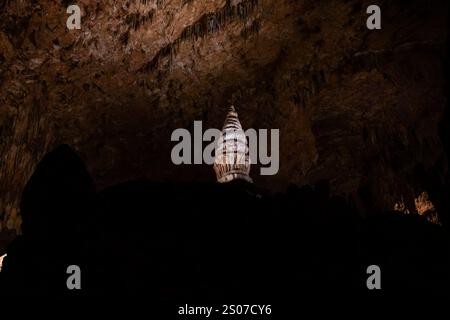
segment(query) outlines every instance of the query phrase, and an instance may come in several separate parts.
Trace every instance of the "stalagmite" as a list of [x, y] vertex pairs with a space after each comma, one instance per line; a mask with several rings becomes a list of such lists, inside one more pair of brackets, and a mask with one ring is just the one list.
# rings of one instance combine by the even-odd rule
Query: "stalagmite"
[[229, 182], [233, 180], [240, 179], [250, 182], [253, 182], [249, 175], [250, 169], [250, 163], [249, 150], [246, 137], [239, 120], [238, 115], [233, 106], [230, 106], [222, 131], [222, 135], [219, 141], [216, 149], [216, 153], [214, 165], [214, 169], [219, 183]]
[[7, 256], [7, 254], [3, 254], [5, 255], [0, 256], [0, 271], [1, 273], [3, 263], [3, 259]]

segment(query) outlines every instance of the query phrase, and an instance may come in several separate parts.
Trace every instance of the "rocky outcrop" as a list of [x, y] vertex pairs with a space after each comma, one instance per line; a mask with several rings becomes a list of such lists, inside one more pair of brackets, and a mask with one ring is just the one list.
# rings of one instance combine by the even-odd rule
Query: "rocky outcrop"
[[[345, 198], [331, 195], [329, 182], [321, 181], [313, 187], [289, 187], [287, 192], [276, 194], [240, 179], [225, 183], [168, 183], [143, 180], [122, 183], [95, 193], [92, 182], [81, 160], [68, 146], [60, 146], [45, 156], [27, 184], [21, 202], [23, 221], [23, 234], [17, 237], [8, 248], [0, 278], [0, 296], [46, 295], [51, 296], [144, 296], [160, 306], [168, 304], [167, 314], [173, 314], [173, 305], [187, 300], [217, 303], [230, 299], [282, 299], [307, 304], [311, 301], [334, 301], [353, 297], [373, 299], [379, 293], [367, 289], [367, 267], [374, 264], [381, 269], [382, 296], [398, 295], [402, 297], [424, 293], [447, 296], [450, 283], [449, 239], [443, 228], [418, 215], [407, 215], [396, 212], [378, 212], [370, 218], [362, 218]], [[68, 266], [80, 267], [80, 290], [69, 290], [66, 284], [69, 277]]]

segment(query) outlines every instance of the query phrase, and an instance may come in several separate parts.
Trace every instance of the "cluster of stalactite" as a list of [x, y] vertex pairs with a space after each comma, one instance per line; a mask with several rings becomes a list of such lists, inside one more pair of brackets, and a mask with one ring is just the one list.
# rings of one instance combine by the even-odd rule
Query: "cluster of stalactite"
[[129, 4], [134, 4], [149, 5], [151, 4], [156, 5], [157, 8], [160, 9], [164, 6], [164, 0], [129, 0], [128, 3]]
[[168, 57], [170, 66], [173, 58], [177, 53], [180, 44], [185, 41], [190, 40], [194, 41], [207, 35], [221, 30], [224, 26], [233, 21], [238, 20], [247, 20], [254, 12], [258, 4], [258, 0], [244, 0], [236, 5], [232, 5], [230, 0], [228, 0], [222, 8], [215, 12], [202, 15], [195, 23], [185, 28], [177, 39], [173, 42], [164, 47], [143, 67], [143, 71], [154, 70], [159, 66], [162, 59]]
[[428, 52], [435, 53], [439, 54], [442, 44], [432, 41], [417, 41], [411, 42], [404, 43], [396, 47], [391, 49], [377, 50], [372, 50], [368, 51], [358, 52], [349, 58], [348, 65], [352, 66], [352, 71], [366, 70], [377, 69], [382, 65], [392, 60], [392, 57], [396, 54], [406, 53], [411, 52], [421, 52], [425, 53]]
[[141, 14], [140, 12], [134, 12], [126, 16], [125, 21], [126, 24], [132, 29], [136, 31], [142, 26], [146, 23], [152, 23], [154, 19], [155, 15], [155, 11], [154, 9], [149, 11], [145, 14]]
[[24, 101], [17, 94], [12, 93], [7, 99], [1, 101], [2, 106], [11, 110], [5, 122], [0, 125], [0, 133], [2, 136], [0, 143], [1, 164], [0, 171], [0, 231], [6, 229], [19, 231], [21, 222], [18, 206], [20, 194], [24, 185], [24, 178], [27, 178], [31, 173], [37, 160], [48, 147], [52, 140], [53, 131], [47, 130], [49, 124], [45, 116], [42, 115], [44, 108], [37, 100], [34, 100], [32, 108], [17, 113], [18, 107], [14, 105], [14, 101]]
[[120, 43], [123, 43], [121, 44], [126, 45], [128, 43], [129, 37], [129, 30], [127, 30], [127, 31], [120, 35], [119, 39]]
[[[304, 109], [313, 96], [318, 93], [321, 88], [326, 85], [329, 73], [339, 73], [348, 72], [348, 66], [352, 72], [356, 72], [364, 70], [369, 71], [373, 69], [377, 69], [391, 59], [394, 54], [415, 50], [426, 52], [428, 51], [435, 52], [439, 50], [439, 44], [427, 41], [425, 42], [414, 42], [403, 44], [393, 49], [361, 52], [357, 52], [345, 58], [332, 70], [327, 70], [325, 65], [323, 69], [313, 71], [307, 70], [295, 70], [289, 75], [289, 79], [283, 82], [283, 89], [293, 89], [290, 97], [290, 101]], [[308, 83], [299, 86], [300, 80], [305, 78], [310, 79]]]
[[[306, 106], [314, 95], [318, 93], [321, 88], [327, 83], [327, 76], [328, 72], [323, 69], [318, 70], [310, 71], [294, 70], [289, 76], [282, 84], [284, 89], [290, 90], [291, 94], [289, 99], [294, 104], [303, 108], [306, 108]], [[302, 85], [299, 86], [300, 80], [305, 78], [310, 80]]]
[[255, 19], [250, 26], [246, 27], [243, 28], [240, 34], [242, 38], [246, 39], [255, 34], [258, 34], [260, 30], [261, 26], [261, 23], [259, 19]]

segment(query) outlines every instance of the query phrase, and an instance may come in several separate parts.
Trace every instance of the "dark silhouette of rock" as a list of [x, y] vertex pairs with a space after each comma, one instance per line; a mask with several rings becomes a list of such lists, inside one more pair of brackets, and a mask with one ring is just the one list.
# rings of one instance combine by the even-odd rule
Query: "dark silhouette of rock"
[[70, 265], [83, 265], [85, 260], [84, 256], [87, 251], [87, 232], [90, 216], [95, 206], [94, 201], [95, 191], [93, 183], [81, 159], [67, 145], [63, 145], [46, 155], [38, 165], [23, 191], [21, 203], [22, 225], [22, 234], [10, 245], [2, 274], [3, 285], [8, 293], [26, 294], [57, 293], [68, 293], [66, 286], [66, 268]]
[[[0, 280], [0, 294], [101, 295], [137, 295], [149, 297], [163, 303], [197, 301], [222, 303], [231, 299], [242, 301], [249, 299], [269, 300], [305, 297], [325, 301], [329, 298], [356, 295], [371, 297], [377, 293], [366, 289], [367, 267], [372, 264], [381, 266], [382, 293], [411, 292], [445, 293], [450, 283], [449, 274], [450, 270], [448, 236], [440, 226], [432, 224], [422, 217], [392, 212], [380, 213], [363, 219], [344, 198], [330, 195], [329, 183], [323, 180], [316, 187], [291, 185], [285, 193], [274, 194], [244, 181], [234, 181], [226, 184], [204, 183], [171, 184], [144, 180], [125, 182], [97, 193], [82, 162], [68, 146], [61, 146], [43, 158], [23, 192], [22, 205], [24, 226], [22, 235], [9, 246]], [[82, 272], [82, 290], [66, 289], [66, 267], [72, 264], [80, 265]]]

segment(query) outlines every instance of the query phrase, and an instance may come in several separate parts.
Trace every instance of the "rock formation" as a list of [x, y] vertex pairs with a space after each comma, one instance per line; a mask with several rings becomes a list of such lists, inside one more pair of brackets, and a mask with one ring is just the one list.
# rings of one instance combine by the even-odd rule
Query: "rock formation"
[[[338, 1], [210, 0], [76, 1], [82, 10], [82, 30], [67, 30], [66, 25], [68, 1], [18, 1], [0, 0], [0, 228], [3, 233], [20, 229], [21, 219], [19, 204], [22, 190], [44, 154], [63, 143], [69, 144], [80, 154], [98, 190], [125, 181], [146, 177], [153, 180], [190, 181], [214, 181], [214, 176], [209, 166], [174, 166], [170, 160], [170, 133], [177, 128], [189, 128], [195, 120], [202, 120], [205, 126], [217, 128], [222, 124], [225, 105], [238, 104], [241, 120], [250, 128], [280, 128], [280, 172], [275, 176], [253, 176], [256, 184], [276, 190], [285, 190], [289, 184], [313, 185], [324, 179], [329, 181], [331, 194], [340, 195], [352, 203], [362, 215], [369, 215], [382, 209], [391, 209], [401, 200], [410, 212], [416, 212], [414, 199], [426, 191], [437, 212], [448, 212], [448, 155], [449, 135], [446, 90], [448, 1], [376, 1], [382, 9], [382, 30], [366, 29], [366, 9], [373, 1], [360, 0]], [[448, 225], [449, 217], [441, 216], [442, 224]]]
[[[335, 302], [342, 299], [367, 298], [372, 302], [377, 293], [366, 289], [367, 266], [376, 265], [381, 268], [382, 297], [426, 294], [447, 296], [450, 283], [450, 244], [443, 228], [418, 215], [406, 215], [393, 212], [379, 212], [368, 218], [361, 217], [344, 198], [331, 195], [329, 182], [321, 181], [314, 186], [291, 187], [284, 193], [257, 192], [255, 185], [239, 179], [226, 183], [205, 182], [169, 183], [145, 180], [129, 181], [95, 192], [92, 182], [81, 159], [68, 146], [60, 146], [44, 157], [28, 182], [21, 200], [23, 231], [8, 247], [0, 278], [0, 296], [41, 295], [63, 297], [79, 296], [146, 297], [145, 304], [169, 305], [165, 314], [173, 314], [174, 305], [188, 301], [218, 303], [232, 299], [246, 300], [297, 301], [285, 310], [296, 310], [310, 301]], [[81, 290], [68, 290], [66, 283], [68, 278], [67, 267], [77, 265], [81, 271]]]
[[240, 179], [250, 182], [253, 182], [249, 175], [251, 162], [250, 160], [248, 142], [234, 106], [231, 106], [228, 112], [223, 128], [221, 137], [218, 142], [218, 145], [215, 151], [215, 156], [214, 169], [219, 183], [229, 182], [233, 180]]

